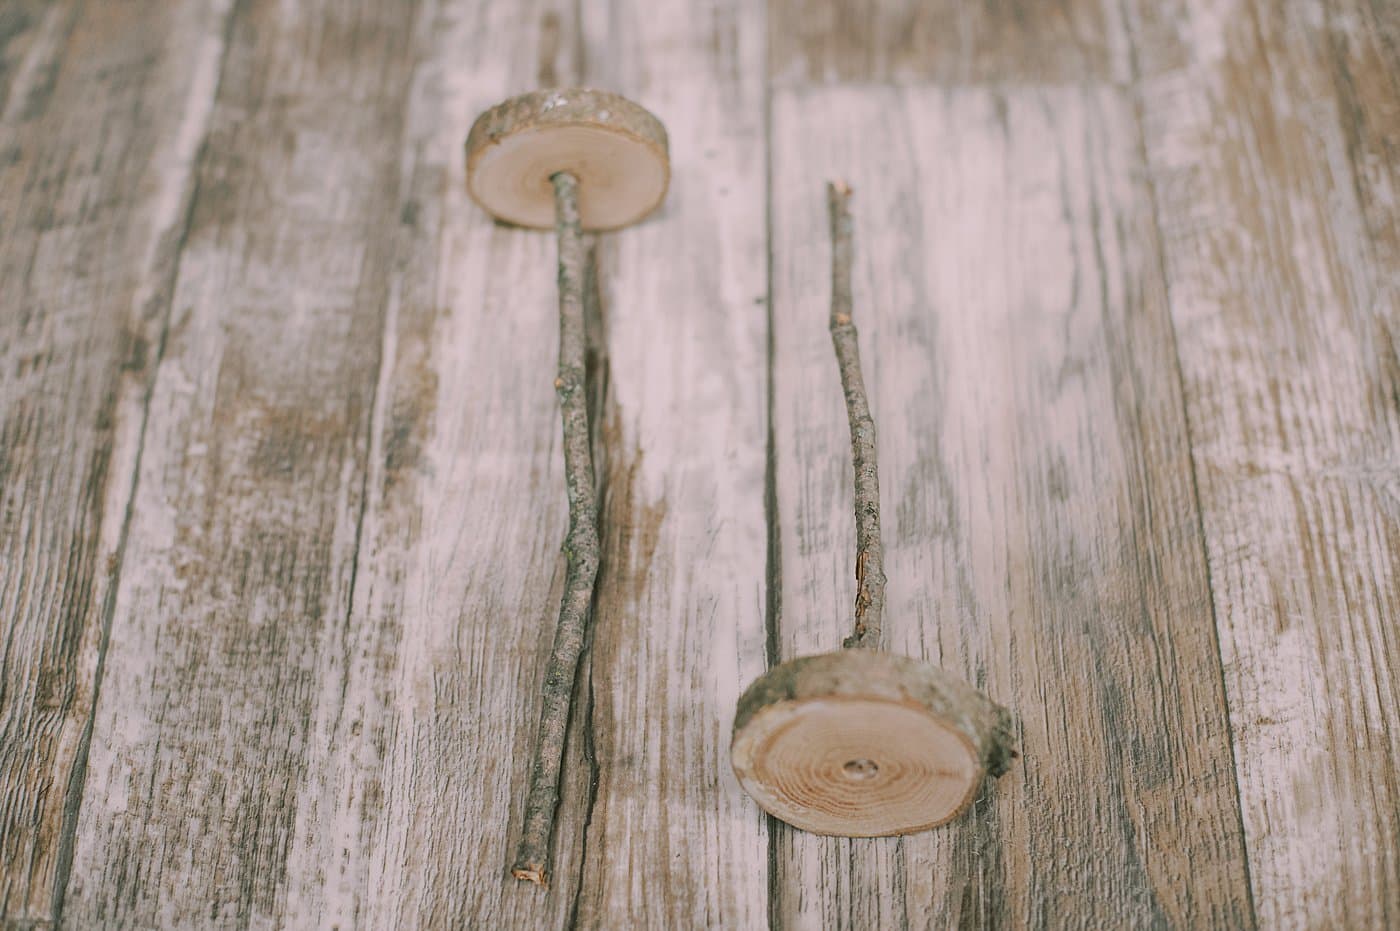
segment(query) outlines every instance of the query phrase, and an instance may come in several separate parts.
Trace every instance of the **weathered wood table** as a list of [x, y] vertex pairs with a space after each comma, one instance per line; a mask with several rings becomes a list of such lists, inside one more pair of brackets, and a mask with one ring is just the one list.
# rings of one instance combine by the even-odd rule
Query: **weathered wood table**
[[[5, 927], [727, 927], [1397, 928], [1400, 912], [1400, 6], [1369, 0], [1000, 4], [711, 0], [346, 2], [2, 0], [0, 19], [0, 906]], [[928, 834], [858, 841], [807, 836], [762, 816], [730, 774], [727, 741], [737, 692], [775, 660], [832, 648], [854, 589], [846, 425], [826, 327], [828, 254], [822, 183], [846, 178], [861, 231], [854, 276], [871, 397], [880, 419], [890, 649], [940, 664], [1018, 712], [1019, 761], [962, 819]], [[473, 116], [510, 93], [567, 82], [611, 87], [657, 112], [672, 135], [673, 189], [655, 218], [597, 242], [592, 367], [603, 551], [594, 629], [571, 731], [553, 885], [544, 893], [507, 876], [563, 567], [564, 503], [553, 378], [552, 239], [493, 224], [465, 194], [462, 144]]]

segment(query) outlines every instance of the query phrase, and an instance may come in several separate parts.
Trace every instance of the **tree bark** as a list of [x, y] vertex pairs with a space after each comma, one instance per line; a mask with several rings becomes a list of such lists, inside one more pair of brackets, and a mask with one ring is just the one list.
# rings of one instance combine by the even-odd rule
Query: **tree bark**
[[585, 255], [578, 206], [576, 177], [566, 171], [552, 175], [557, 219], [560, 344], [556, 388], [561, 407], [565, 476], [570, 513], [569, 529], [563, 547], [568, 566], [555, 638], [544, 681], [542, 703], [522, 833], [512, 873], [518, 879], [547, 885], [549, 854], [559, 796], [560, 771], [579, 660], [587, 631], [600, 555], [594, 473], [587, 408], [583, 295]]
[[857, 331], [852, 319], [851, 271], [853, 254], [852, 225], [848, 204], [852, 189], [842, 182], [831, 182], [827, 188], [832, 248], [832, 294], [829, 327], [841, 378], [849, 419], [854, 475], [854, 503], [857, 544], [856, 573], [857, 584], [853, 634], [842, 642], [845, 648], [880, 649], [886, 577], [883, 570], [876, 432], [861, 371]]

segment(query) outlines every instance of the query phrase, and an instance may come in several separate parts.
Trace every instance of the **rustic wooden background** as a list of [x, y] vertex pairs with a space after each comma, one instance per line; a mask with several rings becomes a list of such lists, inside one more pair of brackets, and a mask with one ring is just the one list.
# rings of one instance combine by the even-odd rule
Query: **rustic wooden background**
[[[918, 2], [911, 0], [456, 0], [380, 2], [0, 0], [0, 910], [8, 927], [149, 927], [1400, 928], [1400, 5], [1381, 0]], [[883, 458], [892, 646], [959, 671], [1018, 712], [1023, 760], [958, 823], [923, 835], [863, 842], [806, 836], [762, 817], [728, 772], [727, 734], [738, 691], [776, 659], [836, 646], [853, 591], [848, 439], [825, 323], [828, 291], [823, 181], [839, 175], [856, 187], [856, 297]], [[462, 144], [473, 116], [510, 92], [575, 81], [626, 92], [664, 118], [672, 137], [675, 185], [659, 216], [596, 243], [595, 405], [605, 547], [593, 638], [572, 731], [554, 885], [545, 895], [506, 877], [561, 574], [565, 514], [553, 371], [555, 321], [552, 237], [495, 226], [464, 196]]]

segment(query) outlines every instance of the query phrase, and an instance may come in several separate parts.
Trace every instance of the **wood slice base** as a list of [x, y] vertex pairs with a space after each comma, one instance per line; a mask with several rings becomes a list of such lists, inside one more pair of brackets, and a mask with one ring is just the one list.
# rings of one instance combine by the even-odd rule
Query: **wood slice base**
[[765, 811], [800, 829], [820, 834], [865, 837], [913, 833], [943, 824], [960, 814], [975, 798], [986, 776], [1001, 776], [1014, 756], [1010, 714], [954, 676], [908, 657], [866, 650], [847, 650], [784, 662], [753, 683], [740, 699], [730, 754], [738, 781]]
[[585, 230], [608, 230], [635, 223], [654, 210], [665, 198], [670, 176], [667, 134], [659, 120], [644, 108], [616, 94], [591, 89], [573, 88], [536, 91], [512, 98], [481, 114], [470, 131], [466, 144], [468, 192], [477, 203], [498, 219], [525, 227], [552, 228], [556, 221], [551, 176], [565, 170], [578, 178], [580, 217]]

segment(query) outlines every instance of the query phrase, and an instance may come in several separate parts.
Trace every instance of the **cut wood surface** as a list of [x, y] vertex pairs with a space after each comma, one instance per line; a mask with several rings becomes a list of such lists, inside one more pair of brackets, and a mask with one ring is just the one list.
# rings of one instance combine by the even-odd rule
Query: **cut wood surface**
[[664, 198], [669, 176], [665, 128], [644, 108], [616, 94], [587, 88], [552, 88], [518, 95], [484, 112], [473, 124], [465, 145], [468, 190], [482, 208], [503, 221], [536, 228], [555, 228], [556, 210], [552, 179], [563, 171], [578, 181], [580, 219], [585, 230], [606, 230], [633, 224], [655, 209]]
[[985, 778], [1003, 776], [1015, 755], [1011, 745], [1013, 722], [1009, 713], [951, 674], [909, 657], [866, 649], [847, 649], [789, 660], [773, 668], [744, 692], [737, 711], [731, 757], [739, 781], [764, 809], [791, 826], [823, 835], [873, 837], [921, 832], [940, 825], [963, 813], [982, 790]]
[[[1166, 927], [1394, 928], [1400, 915], [1400, 58], [1394, 5], [1356, 0], [1030, 4], [823, 0], [567, 3], [561, 0], [0, 2], [0, 925], [7, 927], [719, 928]], [[839, 839], [800, 833], [763, 815], [733, 778], [727, 748], [739, 693], [778, 661], [839, 647], [855, 593], [849, 436], [829, 335], [830, 261], [824, 182], [851, 182], [860, 352], [878, 431], [886, 576], [885, 648], [943, 667], [1015, 712], [1020, 758], [952, 824], [903, 838]], [[640, 225], [589, 240], [589, 389], [602, 549], [593, 629], [573, 703], [548, 891], [509, 878], [565, 568], [553, 236], [497, 224], [468, 197], [463, 146], [476, 115], [514, 94], [562, 84], [607, 88], [654, 112], [668, 131], [673, 175], [665, 204]]]

